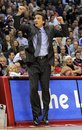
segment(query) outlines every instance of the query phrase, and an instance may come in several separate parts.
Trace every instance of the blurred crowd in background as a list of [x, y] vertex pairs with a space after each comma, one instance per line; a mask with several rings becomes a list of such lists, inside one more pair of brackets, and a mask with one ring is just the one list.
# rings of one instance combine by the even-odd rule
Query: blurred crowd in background
[[[63, 19], [68, 28], [68, 36], [64, 37], [55, 37], [53, 40], [54, 58], [54, 66], [52, 66], [51, 71], [51, 76], [82, 76], [82, 0], [0, 0], [0, 76], [29, 76], [28, 74], [28, 70], [27, 65], [23, 62], [26, 57], [25, 48], [25, 46], [28, 46], [28, 42], [29, 36], [28, 38], [28, 33], [29, 32], [25, 33], [20, 30], [20, 25], [29, 23], [33, 24], [33, 15], [35, 11], [41, 8], [46, 17], [46, 24], [49, 25], [53, 25], [56, 29], [60, 24], [58, 20], [56, 18], [61, 16]], [[22, 15], [18, 13], [18, 8], [23, 5], [26, 9], [26, 10]], [[53, 24], [54, 19], [56, 19], [55, 21], [55, 25]], [[18, 14], [18, 20], [15, 19]]]

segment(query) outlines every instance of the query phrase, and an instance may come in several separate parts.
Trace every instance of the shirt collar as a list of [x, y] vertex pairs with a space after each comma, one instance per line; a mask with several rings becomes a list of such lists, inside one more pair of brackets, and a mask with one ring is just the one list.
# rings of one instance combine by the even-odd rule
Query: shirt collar
[[44, 27], [42, 27], [40, 28], [41, 32], [45, 32]]

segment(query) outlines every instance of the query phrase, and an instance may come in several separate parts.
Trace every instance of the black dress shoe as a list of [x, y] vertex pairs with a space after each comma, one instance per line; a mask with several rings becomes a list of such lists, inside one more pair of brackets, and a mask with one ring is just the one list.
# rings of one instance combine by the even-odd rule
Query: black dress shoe
[[47, 116], [46, 118], [45, 116], [42, 120], [45, 125], [48, 125], [49, 123]]
[[38, 117], [34, 117], [33, 121], [34, 125], [38, 126], [39, 125], [39, 121]]

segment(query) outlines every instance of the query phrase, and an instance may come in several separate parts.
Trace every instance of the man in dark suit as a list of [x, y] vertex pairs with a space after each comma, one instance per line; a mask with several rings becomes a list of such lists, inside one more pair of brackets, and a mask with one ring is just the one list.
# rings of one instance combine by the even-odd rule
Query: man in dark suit
[[[45, 22], [46, 20], [44, 15], [41, 11], [37, 11], [34, 16], [34, 26], [33, 24], [21, 25], [20, 29], [24, 32], [27, 33], [28, 33], [28, 44], [29, 44], [27, 48], [26, 47], [27, 59], [27, 63], [29, 76], [30, 84], [30, 97], [32, 109], [33, 117], [33, 121], [35, 125], [39, 125], [39, 118], [37, 118], [41, 115], [43, 115], [42, 120], [47, 126], [48, 122], [48, 114], [50, 99], [49, 87], [49, 83], [51, 71], [51, 65], [54, 65], [54, 53], [52, 44], [53, 40], [53, 38], [58, 36], [62, 36], [62, 32], [54, 29], [54, 26], [45, 26]], [[38, 92], [38, 83], [40, 82], [42, 92], [43, 110], [41, 109], [40, 98]], [[39, 41], [38, 36], [39, 32], [41, 34], [40, 39]], [[39, 47], [36, 46], [40, 44], [42, 44]], [[38, 49], [39, 49], [38, 53], [36, 52], [38, 47]], [[41, 39], [41, 43], [40, 41]]]

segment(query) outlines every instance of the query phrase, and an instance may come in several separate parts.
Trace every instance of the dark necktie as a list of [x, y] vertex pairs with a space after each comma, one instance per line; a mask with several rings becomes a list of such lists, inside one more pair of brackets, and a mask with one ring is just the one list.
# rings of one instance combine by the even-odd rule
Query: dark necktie
[[39, 30], [37, 34], [37, 43], [35, 51], [35, 55], [34, 53], [35, 57], [39, 56], [39, 54], [41, 46], [41, 30]]

